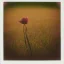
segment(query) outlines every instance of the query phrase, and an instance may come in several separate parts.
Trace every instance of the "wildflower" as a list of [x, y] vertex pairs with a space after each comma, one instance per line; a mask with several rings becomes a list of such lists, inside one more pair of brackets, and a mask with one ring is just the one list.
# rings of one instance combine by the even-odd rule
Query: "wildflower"
[[28, 18], [26, 17], [27, 18], [22, 18], [20, 21], [20, 23], [25, 24], [29, 23], [28, 22]]

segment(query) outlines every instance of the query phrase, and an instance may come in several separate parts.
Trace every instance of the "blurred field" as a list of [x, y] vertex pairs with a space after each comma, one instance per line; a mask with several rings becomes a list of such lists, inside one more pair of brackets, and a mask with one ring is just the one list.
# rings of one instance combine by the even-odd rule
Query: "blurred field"
[[[6, 10], [4, 10], [4, 59], [18, 59], [16, 60], [21, 59], [45, 59], [43, 60], [48, 59], [60, 59], [60, 10], [57, 8], [37, 7], [36, 8], [34, 7], [29, 8], [31, 7], [16, 7], [14, 8], [9, 8]], [[32, 50], [32, 57], [30, 57], [30, 52], [28, 48], [28, 46], [26, 49], [26, 46], [24, 42], [23, 26], [23, 25], [19, 23], [19, 20], [24, 17], [28, 17], [29, 19], [27, 26], [28, 30], [28, 36]], [[28, 49], [28, 51], [26, 50]]]

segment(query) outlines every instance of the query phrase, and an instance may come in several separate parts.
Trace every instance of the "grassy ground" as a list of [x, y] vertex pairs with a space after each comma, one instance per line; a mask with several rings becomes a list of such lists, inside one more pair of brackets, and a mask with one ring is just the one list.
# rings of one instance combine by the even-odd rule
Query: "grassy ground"
[[[13, 8], [9, 8], [5, 10], [4, 11], [4, 59], [60, 59], [60, 10], [57, 8], [41, 7], [30, 7], [32, 8], [28, 7], [17, 7]], [[23, 25], [19, 23], [19, 20], [24, 17], [28, 17], [29, 19], [28, 24], [26, 25], [28, 29], [28, 36], [32, 50], [32, 57], [30, 57], [30, 52], [28, 48], [28, 46], [27, 49], [24, 41], [23, 26]], [[27, 50], [28, 49], [28, 52]]]

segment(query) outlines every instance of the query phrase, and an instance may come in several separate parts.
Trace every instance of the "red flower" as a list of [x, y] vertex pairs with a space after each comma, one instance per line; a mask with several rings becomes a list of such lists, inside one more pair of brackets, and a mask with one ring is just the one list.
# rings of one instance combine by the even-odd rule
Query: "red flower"
[[26, 18], [22, 18], [20, 21], [20, 23], [25, 24], [27, 24], [28, 20], [27, 16]]

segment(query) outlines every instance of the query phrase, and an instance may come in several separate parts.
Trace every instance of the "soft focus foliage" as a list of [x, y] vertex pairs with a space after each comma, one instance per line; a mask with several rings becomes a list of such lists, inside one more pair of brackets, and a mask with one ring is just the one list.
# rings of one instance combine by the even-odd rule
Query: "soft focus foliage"
[[23, 59], [25, 57], [26, 60], [28, 58], [29, 60], [29, 51], [30, 53], [29, 49], [27, 52], [28, 47], [26, 48], [24, 40], [23, 27], [23, 25], [18, 22], [21, 18], [28, 16], [29, 20], [28, 25], [27, 23], [28, 32], [28, 36], [32, 50], [33, 57], [31, 58], [35, 59], [33, 58], [38, 59], [59, 59], [60, 51], [60, 10], [56, 8], [52, 8], [42, 7], [44, 8], [40, 7], [35, 7], [37, 8], [33, 7], [32, 8], [30, 7], [25, 7], [27, 8], [23, 7], [18, 7], [14, 8], [9, 8], [5, 10], [4, 11], [4, 47], [5, 59]]

